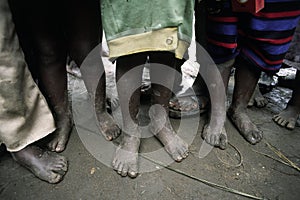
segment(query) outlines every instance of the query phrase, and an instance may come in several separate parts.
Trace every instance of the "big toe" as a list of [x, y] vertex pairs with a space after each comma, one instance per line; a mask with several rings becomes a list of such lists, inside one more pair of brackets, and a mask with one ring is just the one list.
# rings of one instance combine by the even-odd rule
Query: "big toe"
[[129, 177], [134, 178], [136, 178], [138, 174], [138, 172], [137, 165], [132, 165], [134, 166], [130, 166], [128, 170], [128, 173], [127, 173]]
[[286, 126], [288, 129], [293, 130], [294, 129], [296, 124], [296, 120], [292, 119], [294, 120], [290, 120]]
[[247, 140], [252, 144], [255, 144], [261, 141], [262, 137], [263, 139], [262, 131], [258, 130], [259, 131], [254, 131], [247, 136]]
[[54, 184], [59, 182], [63, 179], [63, 175], [62, 175], [58, 173], [51, 172], [50, 174], [45, 180], [50, 183]]
[[66, 140], [62, 140], [58, 142], [56, 147], [55, 150], [57, 152], [61, 152], [65, 150], [66, 145], [67, 141]]

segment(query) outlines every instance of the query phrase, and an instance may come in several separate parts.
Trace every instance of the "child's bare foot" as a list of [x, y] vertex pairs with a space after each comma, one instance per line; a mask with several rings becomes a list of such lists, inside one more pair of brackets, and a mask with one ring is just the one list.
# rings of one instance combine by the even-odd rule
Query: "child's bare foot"
[[227, 145], [228, 141], [227, 138], [227, 134], [225, 129], [224, 124], [218, 125], [218, 123], [211, 123], [205, 126], [204, 127], [202, 134], [202, 136], [207, 143], [213, 146], [218, 147], [221, 149], [225, 149]]
[[63, 115], [56, 118], [56, 123], [57, 129], [50, 135], [51, 139], [47, 146], [48, 146], [49, 150], [57, 152], [61, 152], [65, 150], [67, 142], [68, 142], [70, 133], [72, 129], [73, 124], [71, 114], [69, 113], [63, 113], [65, 114], [60, 114], [58, 115]]
[[[138, 174], [138, 154], [140, 143], [140, 138], [135, 135], [133, 136], [134, 135], [123, 134], [122, 136], [122, 140], [120, 144], [116, 150], [112, 164], [114, 170], [115, 170], [122, 176], [127, 176], [127, 175], [132, 178], [135, 178]], [[139, 128], [137, 126], [136, 131], [140, 132]], [[140, 133], [137, 134], [140, 135]]]
[[40, 148], [36, 146], [28, 146], [23, 149], [22, 150], [17, 152], [11, 153], [15, 161], [16, 161], [20, 164], [28, 169], [36, 176], [42, 180], [46, 181], [50, 183], [57, 183], [61, 181], [67, 170], [67, 161], [65, 157], [61, 156], [56, 153], [43, 150]]
[[227, 114], [233, 123], [237, 128], [242, 136], [250, 143], [253, 144], [260, 142], [263, 137], [263, 135], [262, 131], [257, 128], [255, 124], [253, 124], [246, 113], [246, 111], [244, 110], [232, 109], [234, 108], [230, 107]]
[[111, 141], [118, 137], [119, 136], [121, 132], [119, 127], [114, 120], [112, 116], [108, 113], [107, 108], [107, 100], [111, 103], [110, 104], [110, 110], [113, 111], [119, 104], [119, 100], [111, 94], [109, 95], [111, 99], [107, 99], [106, 98], [106, 91], [105, 76], [103, 76], [99, 81], [97, 87], [94, 99], [94, 106], [98, 123], [98, 127], [100, 132], [105, 138], [106, 140]]
[[274, 116], [273, 119], [277, 124], [288, 129], [293, 130], [295, 128], [298, 116], [299, 116], [300, 110], [296, 106], [288, 105], [286, 109], [277, 115]]
[[175, 132], [172, 127], [167, 114], [164, 108], [160, 106], [155, 105], [150, 108], [149, 114], [151, 121], [150, 127], [150, 131], [157, 137], [164, 146], [165, 149], [174, 160], [178, 162], [182, 161], [182, 160], [188, 156], [188, 144], [179, 137]]
[[294, 86], [292, 97], [289, 102], [285, 110], [280, 113], [280, 114], [274, 116], [273, 119], [277, 124], [287, 128], [288, 129], [294, 129], [296, 125], [297, 121], [298, 116], [299, 118], [300, 110], [300, 90], [299, 86], [300, 82], [300, 72], [298, 69], [296, 75], [296, 76], [294, 84], [295, 88]]

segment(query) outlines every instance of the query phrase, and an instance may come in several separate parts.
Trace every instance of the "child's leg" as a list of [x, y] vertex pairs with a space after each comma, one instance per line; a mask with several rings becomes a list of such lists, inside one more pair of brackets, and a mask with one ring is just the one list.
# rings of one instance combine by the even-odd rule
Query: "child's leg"
[[[152, 104], [153, 104], [149, 112], [150, 118], [151, 120], [150, 129], [153, 133], [161, 142], [165, 146], [165, 150], [169, 153], [174, 160], [179, 162], [188, 156], [188, 145], [179, 137], [178, 137], [173, 129], [168, 117], [168, 106], [172, 93], [170, 89], [173, 85], [175, 76], [175, 71], [176, 60], [173, 53], [165, 52], [154, 52], [150, 54], [150, 61], [151, 65], [150, 70], [151, 83], [161, 83], [164, 85], [154, 84], [152, 86], [153, 93]], [[169, 67], [169, 70], [165, 70], [165, 67]]]
[[296, 75], [294, 88], [293, 90], [292, 97], [288, 103], [288, 104], [284, 111], [283, 111], [279, 114], [274, 116], [273, 119], [277, 124], [287, 128], [290, 129], [294, 129], [296, 124], [297, 119], [300, 113], [300, 86], [299, 88], [300, 82], [300, 72], [298, 69]]
[[[77, 66], [80, 66], [86, 57], [100, 42], [102, 38], [102, 30], [100, 12], [99, 6], [99, 1], [93, 0], [88, 0], [83, 3], [82, 1], [78, 0], [73, 1], [65, 0], [67, 11], [66, 29], [68, 41], [68, 45], [71, 58], [76, 62]], [[98, 83], [95, 96], [95, 106], [96, 114], [99, 125], [100, 132], [104, 135], [107, 140], [112, 140], [119, 136], [120, 132], [119, 128], [116, 124], [111, 116], [107, 113], [106, 102], [106, 90], [105, 73], [103, 73], [99, 80], [91, 80]], [[100, 69], [101, 67], [100, 71], [104, 71], [103, 62], [100, 59], [98, 66]], [[90, 86], [87, 83], [86, 87]], [[89, 92], [90, 88], [87, 88]]]
[[254, 91], [260, 76], [261, 71], [252, 67], [250, 63], [240, 58], [237, 61], [237, 66], [235, 74], [235, 84], [233, 96], [231, 105], [228, 111], [228, 115], [231, 120], [237, 128], [242, 136], [250, 143], [255, 144], [257, 143], [263, 138], [262, 131], [257, 128], [255, 124], [253, 124], [251, 120], [247, 114], [247, 106], [250, 99]]
[[[140, 104], [140, 87], [142, 79], [142, 67], [137, 67], [144, 64], [146, 60], [146, 54], [140, 53], [121, 57], [117, 59], [116, 71], [117, 85], [118, 92], [122, 114], [123, 123], [122, 128], [122, 138], [120, 144], [115, 153], [112, 165], [114, 169], [120, 174], [124, 176], [136, 177], [138, 172], [138, 153], [140, 142], [141, 132], [138, 125], [138, 115]], [[138, 88], [133, 92], [132, 88]]]
[[31, 13], [30, 17], [30, 21], [32, 25], [32, 31], [34, 39], [37, 58], [38, 68], [39, 84], [42, 91], [47, 99], [55, 118], [57, 128], [55, 132], [51, 135], [52, 139], [48, 145], [51, 150], [59, 152], [64, 150], [67, 142], [72, 125], [70, 110], [68, 101], [67, 90], [66, 58], [66, 47], [63, 35], [57, 23], [59, 16], [54, 15], [54, 6], [48, 1], [49, 5], [45, 4], [36, 3], [32, 5], [32, 11], [27, 13]]

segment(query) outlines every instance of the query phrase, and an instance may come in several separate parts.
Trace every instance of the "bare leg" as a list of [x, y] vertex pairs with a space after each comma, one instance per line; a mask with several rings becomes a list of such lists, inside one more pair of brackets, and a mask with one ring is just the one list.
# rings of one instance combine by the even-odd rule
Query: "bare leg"
[[59, 11], [54, 11], [57, 9], [54, 4], [49, 2], [39, 3], [30, 1], [30, 6], [31, 10], [28, 11], [33, 37], [37, 60], [39, 85], [41, 90], [45, 96], [54, 115], [57, 129], [54, 133], [50, 135], [51, 139], [47, 147], [53, 151], [60, 152], [64, 150], [66, 146], [72, 126], [72, 122], [67, 93], [67, 84], [66, 61], [67, 54], [66, 45], [59, 24]]
[[[122, 176], [129, 176], [133, 178], [137, 176], [138, 172], [138, 154], [140, 143], [141, 132], [138, 125], [138, 115], [140, 104], [140, 97], [141, 93], [139, 87], [131, 94], [132, 89], [137, 87], [141, 85], [142, 79], [142, 67], [136, 68], [134, 67], [140, 66], [144, 64], [146, 60], [146, 54], [139, 53], [118, 58], [116, 68], [117, 86], [122, 114], [123, 121], [121, 142], [116, 150], [114, 158], [112, 164], [113, 168]], [[135, 71], [130, 71], [132, 69]]]
[[295, 84], [296, 82], [293, 92], [292, 97], [289, 102], [287, 106], [284, 111], [283, 111], [277, 115], [274, 116], [273, 119], [278, 125], [285, 127], [288, 129], [294, 129], [298, 118], [300, 113], [300, 86], [299, 88], [300, 82], [300, 71], [298, 70], [296, 75]]
[[231, 70], [235, 60], [231, 60], [221, 64], [217, 64], [218, 70], [213, 68], [212, 65], [213, 61], [207, 57], [207, 60], [203, 60], [199, 61], [201, 66], [200, 71], [201, 74], [206, 75], [203, 77], [207, 85], [210, 96], [211, 106], [211, 110], [209, 114], [209, 120], [208, 124], [204, 126], [204, 129], [202, 133], [202, 136], [208, 144], [224, 149], [226, 148], [228, 140], [227, 139], [227, 134], [224, 125], [226, 117], [226, 93], [230, 76]]
[[233, 96], [232, 103], [228, 111], [228, 115], [232, 122], [236, 126], [240, 133], [249, 143], [254, 144], [258, 143], [262, 139], [263, 135], [262, 136], [262, 131], [257, 128], [255, 124], [252, 123], [249, 117], [246, 112], [247, 112], [247, 105], [252, 95], [258, 81], [260, 75], [260, 71], [253, 67], [246, 61], [237, 58], [237, 68], [235, 74], [235, 84]]
[[[99, 1], [93, 0], [88, 0], [83, 3], [79, 0], [72, 1], [68, 0], [65, 0], [66, 5], [65, 5], [67, 13], [67, 24], [66, 28], [68, 37], [68, 42], [69, 50], [71, 58], [75, 61], [79, 67], [88, 54], [99, 44], [102, 37], [102, 31], [100, 11], [98, 8], [100, 7]], [[100, 131], [104, 136], [108, 140], [112, 140], [119, 136], [120, 132], [119, 128], [107, 111], [106, 104], [106, 91], [105, 72], [100, 78], [99, 78], [95, 96], [95, 109]], [[104, 71], [103, 63], [100, 60], [99, 67], [101, 68], [100, 71]]]
[[[155, 52], [150, 54], [150, 60], [151, 66], [150, 71], [151, 83], [162, 83], [163, 80], [163, 85], [156, 84], [152, 84], [153, 95], [152, 102], [152, 106], [149, 112], [150, 120], [151, 118], [150, 130], [160, 141], [164, 145], [165, 149], [175, 161], [179, 162], [188, 156], [188, 146], [175, 132], [169, 120], [168, 115], [168, 104], [172, 94], [170, 89], [173, 85], [175, 76], [175, 71], [167, 70], [161, 67], [168, 66], [174, 68], [176, 63], [176, 60], [173, 53], [165, 52]], [[164, 77], [161, 76], [164, 74]]]
[[16, 161], [20, 164], [25, 167], [29, 170], [36, 176], [42, 180], [46, 181], [50, 183], [57, 183], [61, 181], [67, 170], [67, 162], [66, 158], [57, 154], [53, 152], [46, 151], [36, 146], [32, 145], [26, 147], [20, 151], [12, 153], [11, 153], [15, 161]]
[[115, 122], [111, 115], [107, 112], [106, 101], [106, 86], [105, 75], [103, 75], [100, 79], [97, 88], [95, 96], [95, 107], [97, 119], [98, 120], [100, 133], [102, 133], [106, 140], [110, 141], [116, 138], [120, 135], [121, 131], [117, 124]]

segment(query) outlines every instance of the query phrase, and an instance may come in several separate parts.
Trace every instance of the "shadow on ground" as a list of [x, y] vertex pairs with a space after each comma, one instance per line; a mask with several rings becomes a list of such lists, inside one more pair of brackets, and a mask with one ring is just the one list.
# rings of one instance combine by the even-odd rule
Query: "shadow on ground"
[[[0, 162], [0, 199], [120, 199], [203, 199], [207, 200], [222, 199], [246, 199], [248, 198], [207, 185], [188, 176], [192, 176], [259, 197], [264, 197], [268, 199], [299, 199], [300, 193], [300, 172], [260, 153], [263, 153], [278, 158], [274, 152], [270, 150], [264, 142], [269, 142], [296, 164], [300, 166], [300, 128], [290, 131], [275, 125], [271, 119], [273, 115], [281, 110], [290, 96], [290, 90], [282, 98], [274, 100], [271, 93], [267, 96], [270, 102], [266, 108], [261, 109], [253, 108], [249, 109], [249, 114], [257, 125], [264, 131], [264, 140], [255, 146], [248, 144], [239, 134], [230, 122], [226, 121], [226, 127], [229, 137], [230, 144], [226, 150], [213, 149], [205, 158], [198, 157], [200, 146], [203, 142], [200, 136], [203, 125], [207, 117], [206, 115], [201, 116], [197, 134], [189, 148], [191, 153], [182, 163], [173, 163], [168, 167], [182, 171], [185, 175], [158, 166], [156, 171], [140, 174], [136, 179], [124, 178], [120, 176], [107, 165], [100, 162], [86, 149], [77, 133], [77, 128], [73, 129], [67, 148], [62, 154], [69, 159], [69, 170], [62, 182], [56, 185], [48, 184], [36, 178], [29, 172], [14, 162], [8, 152], [2, 152]], [[156, 148], [161, 148], [161, 144], [152, 138], [142, 140], [141, 151], [146, 152]], [[174, 127], [178, 127], [180, 120], [172, 120]], [[193, 123], [193, 119], [191, 118], [184, 122]], [[280, 88], [274, 88], [275, 92], [280, 92]], [[74, 81], [74, 77], [69, 78]]]

